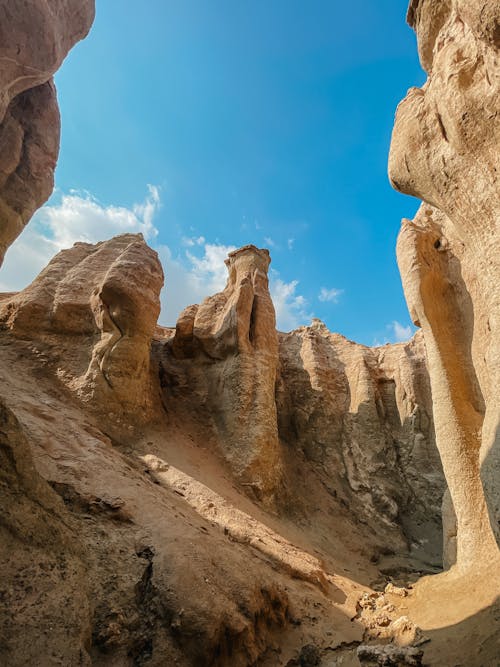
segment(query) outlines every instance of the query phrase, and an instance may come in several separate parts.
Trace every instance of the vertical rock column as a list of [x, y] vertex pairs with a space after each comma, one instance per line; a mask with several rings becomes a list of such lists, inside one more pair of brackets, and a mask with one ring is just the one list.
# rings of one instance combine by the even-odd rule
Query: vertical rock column
[[214, 419], [220, 445], [233, 472], [240, 482], [250, 488], [258, 498], [269, 502], [280, 488], [282, 471], [275, 401], [275, 389], [278, 360], [278, 343], [274, 307], [269, 293], [267, 272], [270, 262], [269, 251], [249, 245], [231, 253], [226, 261], [229, 277], [224, 291], [206, 299], [199, 307], [189, 307], [180, 316], [173, 345], [178, 355], [201, 354], [210, 361], [203, 364], [206, 400]]
[[[471, 356], [472, 324], [467, 318], [465, 301], [467, 293], [458, 271], [457, 262], [440, 234], [440, 228], [426, 220], [425, 225], [419, 225], [419, 215], [414, 222], [404, 221], [398, 241], [398, 259], [406, 296], [414, 322], [423, 329], [427, 351], [433, 401], [436, 437], [454, 511], [445, 502], [444, 530], [445, 540], [444, 559], [446, 566], [456, 561], [459, 566], [466, 568], [478, 562], [486, 562], [495, 556], [497, 549], [492, 530], [480, 475], [481, 430], [484, 417], [484, 403]], [[452, 524], [456, 515], [456, 528]]]
[[[412, 0], [407, 17], [417, 34], [420, 59], [429, 76], [423, 88], [412, 88], [398, 107], [389, 158], [389, 175], [394, 188], [425, 201], [413, 224], [404, 220], [398, 244], [398, 257], [407, 299], [415, 321], [421, 323], [428, 353], [437, 440], [456, 516], [457, 565], [464, 568], [500, 557], [492, 533], [499, 535], [500, 507], [500, 393], [500, 267], [498, 258], [500, 207], [500, 113], [500, 4], [495, 0]], [[452, 536], [454, 529], [445, 526], [445, 534]], [[444, 561], [454, 561], [449, 549]], [[446, 510], [448, 520], [454, 513]]]

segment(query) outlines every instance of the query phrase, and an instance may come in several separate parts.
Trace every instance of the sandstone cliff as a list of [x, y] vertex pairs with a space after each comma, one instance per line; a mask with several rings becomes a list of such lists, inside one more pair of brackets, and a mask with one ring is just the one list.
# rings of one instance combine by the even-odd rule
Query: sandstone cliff
[[[145, 664], [216, 665], [285, 664], [296, 655], [319, 655], [332, 623], [338, 634], [326, 640], [330, 650], [343, 652], [342, 642], [360, 642], [368, 624], [375, 636], [399, 636], [398, 613], [383, 595], [385, 627], [373, 619], [370, 608], [358, 614], [357, 601], [370, 582], [380, 586], [391, 576], [414, 569], [433, 571], [438, 555], [429, 544], [440, 536], [438, 508], [443, 486], [434, 449], [425, 363], [421, 341], [369, 350], [328, 332], [321, 322], [288, 334], [278, 334], [267, 282], [269, 253], [249, 245], [229, 255], [226, 290], [184, 311], [175, 330], [155, 329], [163, 275], [156, 255], [138, 235], [125, 235], [94, 245], [80, 243], [58, 254], [25, 291], [0, 299], [0, 398], [3, 406], [2, 448], [7, 463], [0, 488], [4, 510], [0, 543], [7, 604], [1, 621], [4, 637], [1, 659], [13, 667], [47, 654], [66, 664]], [[16, 639], [20, 627], [29, 627], [29, 646]], [[71, 600], [64, 622], [56, 617], [65, 600]], [[58, 623], [58, 631], [47, 637], [47, 622]], [[310, 622], [311, 609], [321, 610], [321, 621]], [[37, 520], [50, 528], [38, 531]]]
[[[138, 235], [125, 235], [94, 245], [80, 243], [58, 254], [32, 284], [19, 293], [0, 296], [0, 662], [5, 665], [188, 666], [406, 665], [495, 664], [498, 658], [498, 551], [493, 537], [498, 521], [499, 294], [498, 253], [498, 6], [496, 2], [412, 0], [408, 17], [417, 30], [421, 59], [430, 76], [422, 91], [412, 90], [398, 110], [389, 168], [394, 186], [425, 200], [414, 222], [403, 221], [397, 255], [412, 317], [423, 329], [408, 343], [368, 349], [329, 332], [320, 321], [286, 334], [277, 332], [267, 281], [269, 253], [249, 245], [230, 255], [225, 291], [183, 311], [175, 329], [156, 327], [163, 274], [157, 256]], [[0, 62], [0, 212], [4, 221], [3, 250], [49, 193], [58, 144], [58, 116], [51, 76], [72, 44], [84, 35], [94, 15], [92, 2], [49, 1], [0, 3], [0, 49], [7, 50]], [[450, 488], [444, 504], [446, 561], [458, 563], [450, 575], [416, 578], [439, 569], [440, 504], [445, 485], [435, 444]]]
[[53, 176], [58, 154], [60, 129], [58, 105], [52, 77], [73, 45], [87, 35], [94, 17], [94, 0], [5, 0], [0, 1], [0, 238], [0, 265], [8, 247], [21, 232], [37, 208], [47, 200], [53, 190]]
[[497, 2], [451, 0], [436, 2], [425, 0], [411, 2], [408, 17], [417, 34], [421, 61], [429, 76], [422, 89], [412, 88], [397, 110], [389, 163], [390, 177], [395, 188], [425, 201], [413, 222], [404, 220], [398, 243], [398, 259], [409, 308], [415, 322], [423, 329], [429, 362], [437, 441], [452, 499], [445, 503], [445, 560], [465, 570], [500, 558], [493, 534], [499, 535], [500, 505], [499, 499], [500, 439], [498, 428], [500, 413], [500, 289], [499, 242], [500, 194], [499, 184], [500, 98], [499, 50], [500, 8]]
[[[393, 549], [403, 552], [421, 540], [436, 539], [440, 534], [440, 510], [444, 486], [441, 468], [434, 442], [430, 393], [423, 345], [420, 338], [408, 344], [371, 349], [331, 333], [319, 322], [286, 335], [276, 333], [274, 310], [267, 286], [268, 252], [249, 246], [232, 253], [227, 260], [229, 276], [224, 292], [206, 300], [201, 306], [189, 306], [180, 316], [173, 336], [169, 332], [159, 358], [166, 412], [186, 413], [186, 420], [201, 423], [243, 487], [257, 498], [292, 512], [301, 503], [292, 471], [299, 456], [317, 484], [319, 480], [333, 506], [347, 508], [350, 516], [369, 525], [379, 536], [379, 545], [391, 540]], [[308, 514], [313, 508], [306, 502]]]
[[435, 447], [429, 384], [422, 337], [418, 335], [408, 343], [371, 348], [356, 344], [337, 334], [332, 334], [318, 319], [310, 326], [280, 336], [280, 371], [277, 395], [280, 437], [287, 445], [302, 452], [329, 491], [371, 525], [383, 524], [386, 529], [393, 528], [393, 545], [401, 536], [401, 530], [410, 542], [437, 534], [444, 483], [439, 458]]

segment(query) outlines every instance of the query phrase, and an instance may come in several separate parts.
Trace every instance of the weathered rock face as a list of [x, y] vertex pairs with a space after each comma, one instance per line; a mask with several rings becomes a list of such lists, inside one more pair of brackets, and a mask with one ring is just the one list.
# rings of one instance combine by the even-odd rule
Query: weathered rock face
[[394, 540], [401, 540], [401, 527], [408, 540], [416, 541], [437, 531], [444, 485], [439, 459], [434, 440], [429, 384], [422, 338], [418, 335], [408, 343], [371, 348], [356, 344], [337, 334], [332, 334], [318, 319], [312, 325], [280, 336], [280, 368], [277, 397], [280, 438], [289, 446], [301, 450], [331, 493], [369, 523], [393, 528]]
[[397, 110], [389, 163], [390, 179], [396, 188], [425, 201], [413, 223], [405, 219], [398, 242], [398, 259], [408, 304], [414, 321], [422, 326], [429, 360], [437, 441], [454, 509], [445, 503], [445, 561], [467, 568], [499, 557], [493, 534], [499, 535], [500, 505], [500, 436], [498, 430], [500, 414], [500, 267], [498, 261], [500, 205], [499, 173], [500, 169], [500, 75], [499, 60], [500, 38], [500, 7], [497, 1], [453, 0], [434, 2], [424, 0], [411, 2], [408, 17], [417, 33], [421, 61], [429, 76], [423, 89], [411, 89]]
[[52, 77], [71, 47], [88, 33], [94, 17], [94, 0], [1, 0], [0, 7], [0, 265], [8, 247], [20, 233], [37, 208], [45, 202], [53, 189], [53, 176], [58, 153], [60, 126], [57, 100]]
[[[81, 650], [88, 639], [91, 610], [85, 578], [85, 569], [82, 559], [81, 547], [69, 523], [70, 519], [60, 498], [35, 469], [30, 442], [12, 411], [0, 399], [0, 493], [2, 504], [2, 514], [0, 524], [0, 565], [2, 569], [2, 603], [0, 607], [0, 659], [5, 665], [33, 664], [50, 655], [56, 645], [60, 651], [59, 656], [65, 664], [84, 664]], [[44, 625], [51, 628], [50, 633], [40, 631]], [[18, 632], [23, 626], [26, 633]], [[61, 614], [61, 604], [66, 610]]]
[[199, 306], [189, 306], [180, 316], [172, 343], [168, 345], [167, 354], [171, 349], [176, 368], [184, 377], [183, 382], [189, 385], [199, 400], [198, 410], [208, 413], [213, 421], [223, 453], [236, 477], [253, 490], [257, 497], [271, 501], [281, 482], [281, 459], [277, 428], [275, 397], [275, 385], [278, 360], [278, 341], [275, 323], [275, 314], [268, 288], [267, 273], [270, 261], [269, 252], [252, 246], [246, 246], [230, 254], [226, 262], [229, 274], [228, 281], [224, 291], [207, 299]]
[[109, 410], [132, 411], [146, 415], [152, 404], [150, 369], [150, 345], [160, 308], [159, 295], [163, 282], [163, 272], [156, 253], [147, 246], [141, 235], [125, 234], [99, 244], [76, 243], [71, 249], [60, 252], [27, 288], [4, 302], [0, 305], [0, 322], [16, 336], [25, 340], [39, 341], [49, 347], [57, 362], [57, 376], [84, 400], [99, 404], [104, 401]]
[[434, 438], [430, 392], [422, 337], [405, 344], [368, 349], [329, 332], [320, 321], [287, 334], [276, 334], [274, 311], [267, 284], [268, 253], [250, 245], [231, 254], [228, 259], [229, 279], [225, 291], [196, 306], [189, 306], [179, 318], [174, 335], [163, 344], [160, 361], [165, 409], [194, 414], [215, 446], [221, 450], [237, 479], [260, 499], [277, 500], [280, 507], [295, 511], [300, 504], [306, 515], [315, 510], [298, 498], [292, 471], [301, 459], [315, 485], [319, 482], [329, 495], [333, 511], [345, 510], [352, 519], [369, 525], [379, 537], [378, 544], [390, 542], [393, 550], [405, 553], [409, 546], [441, 537], [440, 518], [444, 481]]

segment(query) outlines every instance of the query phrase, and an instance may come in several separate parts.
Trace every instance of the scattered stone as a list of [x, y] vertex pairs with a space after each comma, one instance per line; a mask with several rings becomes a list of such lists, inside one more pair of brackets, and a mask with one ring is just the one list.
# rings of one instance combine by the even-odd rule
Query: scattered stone
[[401, 597], [406, 597], [408, 594], [408, 590], [402, 587], [398, 587], [389, 582], [386, 586], [384, 591], [386, 594], [390, 594], [395, 595]]
[[411, 646], [405, 647], [395, 646], [391, 644], [385, 645], [360, 645], [357, 649], [357, 658], [364, 667], [401, 667], [405, 666], [418, 667], [422, 664], [423, 654], [423, 650]]

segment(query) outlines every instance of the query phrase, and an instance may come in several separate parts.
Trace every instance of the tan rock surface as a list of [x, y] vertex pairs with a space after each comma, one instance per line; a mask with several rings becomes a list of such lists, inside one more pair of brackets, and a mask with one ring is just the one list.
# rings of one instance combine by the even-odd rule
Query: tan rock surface
[[[494, 444], [498, 413], [498, 265], [497, 260], [498, 6], [495, 2], [412, 1], [409, 16], [417, 28], [422, 61], [430, 73], [424, 92], [412, 92], [398, 113], [391, 157], [392, 181], [426, 201], [414, 223], [404, 222], [397, 250], [412, 317], [423, 326], [435, 406], [431, 402], [421, 335], [406, 344], [370, 349], [330, 333], [320, 322], [287, 334], [277, 334], [267, 283], [268, 253], [249, 245], [228, 258], [229, 280], [223, 292], [183, 311], [175, 331], [156, 326], [163, 275], [156, 255], [139, 236], [125, 235], [97, 245], [79, 244], [57, 255], [35, 281], [20, 293], [0, 297], [0, 663], [13, 667], [32, 665], [267, 667], [315, 664], [356, 666], [362, 660], [484, 667], [498, 660], [498, 566], [487, 511], [495, 522], [498, 485], [498, 449]], [[34, 64], [9, 54], [10, 34], [1, 35], [8, 54], [0, 63], [5, 116], [0, 131], [0, 205], [8, 241], [47, 194], [57, 150], [56, 129], [57, 109], [50, 77], [71, 44], [83, 35], [93, 17], [90, 2], [2, 2], [0, 10], [12, 16], [14, 44], [29, 30]], [[444, 504], [446, 550], [450, 562], [457, 534], [459, 576], [429, 577], [406, 587], [424, 569], [431, 572], [443, 482], [433, 441], [433, 421], [457, 517], [448, 498]], [[369, 647], [369, 641], [392, 643]]]
[[[278, 362], [278, 344], [274, 309], [269, 292], [267, 273], [270, 261], [269, 251], [246, 246], [231, 253], [226, 261], [229, 275], [227, 284], [223, 292], [208, 298], [199, 307], [190, 306], [180, 315], [171, 347], [174, 357], [178, 358], [177, 366], [198, 399], [198, 406], [192, 409], [208, 412], [216, 430], [219, 444], [235, 476], [250, 488], [257, 497], [272, 502], [281, 485], [282, 467], [280, 447], [278, 437], [275, 398], [276, 371]], [[167, 355], [170, 349], [167, 343]]]
[[[442, 487], [433, 447], [428, 385], [420, 336], [406, 344], [369, 349], [331, 333], [320, 323], [278, 336], [265, 278], [269, 255], [251, 247], [233, 254], [229, 261], [230, 277], [225, 293], [184, 311], [176, 331], [157, 328], [154, 316], [162, 276], [156, 256], [137, 235], [125, 235], [97, 245], [79, 244], [59, 254], [26, 290], [1, 300], [0, 361], [0, 398], [16, 418], [16, 428], [5, 431], [4, 446], [15, 453], [21, 436], [34, 465], [29, 491], [20, 469], [9, 475], [0, 495], [23, 533], [39, 535], [23, 496], [44, 507], [51, 497], [53, 531], [62, 535], [55, 547], [63, 562], [48, 580], [44, 563], [51, 563], [52, 542], [44, 542], [37, 552], [26, 539], [0, 552], [9, 604], [0, 624], [6, 637], [20, 637], [28, 626], [29, 644], [9, 639], [0, 658], [15, 667], [38, 655], [49, 656], [49, 663], [107, 665], [162, 664], [272, 667], [299, 664], [309, 656], [356, 665], [356, 647], [367, 640], [412, 643], [421, 637], [398, 586], [385, 586], [390, 577], [428, 568], [435, 555], [425, 538], [440, 533], [436, 518]], [[215, 403], [228, 400], [224, 387], [227, 369], [237, 369], [246, 392], [257, 394], [270, 380], [234, 362], [239, 353], [252, 362], [260, 352], [274, 367], [279, 380], [272, 393], [276, 434], [279, 421], [279, 488], [272, 506], [264, 494], [249, 493], [236, 462], [228, 457], [225, 424], [216, 421]], [[122, 372], [142, 354], [154, 331], [149, 384]], [[247, 406], [255, 404], [231, 394], [232, 424], [245, 423]], [[112, 328], [105, 328], [105, 311], [130, 339], [122, 356]], [[68, 615], [55, 633], [47, 634], [47, 620], [56, 617], [71, 599]], [[441, 656], [445, 639], [438, 637], [433, 648]], [[251, 449], [256, 466], [268, 458]], [[8, 498], [14, 488], [22, 502], [17, 505]], [[107, 371], [114, 384], [94, 379]], [[371, 582], [386, 593], [375, 593], [366, 586]], [[434, 514], [431, 528], [420, 520]], [[418, 553], [408, 557], [408, 540]], [[11, 547], [19, 554], [18, 561], [11, 560]]]
[[60, 252], [28, 287], [0, 304], [0, 322], [17, 337], [44, 344], [57, 367], [55, 374], [85, 401], [90, 401], [97, 407], [120, 412], [133, 411], [137, 418], [141, 412], [145, 418], [153, 405], [150, 371], [150, 346], [160, 308], [159, 295], [163, 282], [163, 273], [156, 253], [146, 245], [141, 235], [125, 234], [95, 245], [77, 242], [71, 249]]
[[[16, 455], [21, 430], [36, 469], [31, 474], [40, 482], [21, 485], [23, 470], [10, 475], [0, 487], [2, 506], [14, 515], [20, 535], [31, 535], [42, 544], [38, 552], [25, 537], [23, 543], [12, 543], [9, 526], [2, 536], [2, 593], [5, 589], [8, 603], [0, 608], [0, 626], [8, 640], [0, 645], [0, 661], [13, 667], [36, 661], [42, 655], [48, 664], [116, 665], [153, 664], [245, 666], [249, 664], [284, 665], [310, 643], [335, 651], [343, 641], [361, 641], [362, 627], [354, 618], [356, 599], [366, 588], [345, 575], [339, 576], [325, 552], [315, 548], [305, 536], [277, 517], [272, 518], [235, 490], [231, 478], [226, 478], [201, 437], [194, 443], [183, 425], [138, 426], [132, 418], [119, 424], [109, 421], [105, 413], [91, 411], [51, 373], [49, 357], [42, 359], [36, 344], [0, 331], [0, 396], [17, 414], [16, 429], [2, 430], [2, 443]], [[50, 527], [69, 541], [48, 542], [38, 520], [47, 495], [51, 500]], [[375, 567], [361, 568], [363, 578], [374, 575]], [[358, 549], [352, 541], [350, 563]], [[33, 499], [35, 514], [25, 497]]]
[[[425, 200], [414, 222], [404, 221], [398, 243], [398, 260], [412, 318], [422, 326], [429, 360], [437, 440], [454, 508], [445, 505], [446, 562], [453, 562], [455, 546], [458, 567], [468, 568], [500, 558], [492, 533], [499, 534], [500, 506], [500, 439], [498, 428], [500, 417], [500, 266], [498, 262], [500, 206], [499, 170], [500, 166], [500, 91], [499, 40], [500, 8], [497, 2], [462, 1], [432, 2], [424, 0], [410, 4], [409, 18], [417, 33], [421, 60], [429, 75], [423, 89], [411, 89], [397, 110], [389, 163], [390, 178], [397, 189]], [[455, 512], [457, 520], [456, 529], [451, 523]]]
[[434, 439], [430, 391], [422, 337], [418, 335], [408, 343], [370, 348], [352, 342], [340, 335], [330, 333], [323, 323], [316, 319], [312, 325], [280, 336], [280, 369], [277, 395], [280, 436], [284, 442], [302, 452], [315, 469], [328, 489], [368, 523], [393, 535], [387, 539], [395, 550], [402, 549], [405, 540], [416, 543], [438, 538], [442, 497], [445, 487]]
[[1, 0], [0, 5], [0, 265], [8, 247], [20, 233], [37, 208], [45, 202], [52, 192], [54, 171], [58, 154], [60, 128], [58, 106], [52, 77], [73, 45], [88, 33], [94, 17], [94, 0]]

